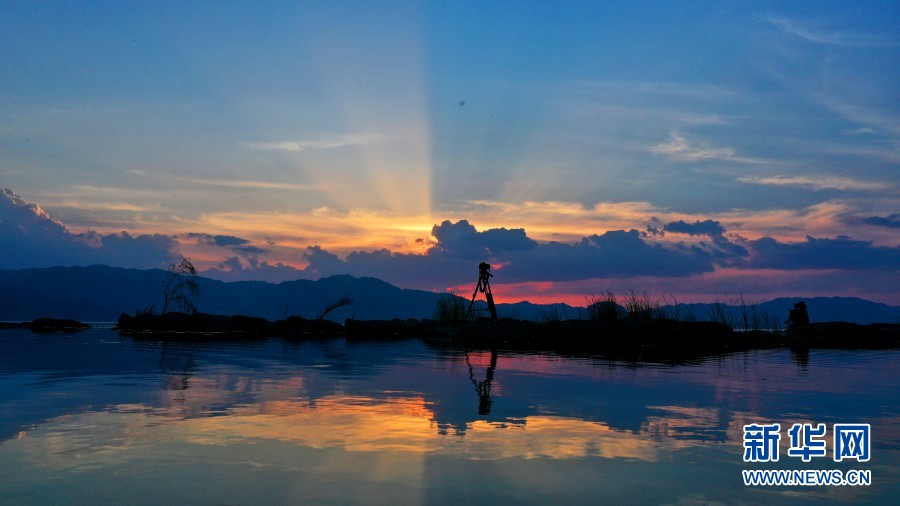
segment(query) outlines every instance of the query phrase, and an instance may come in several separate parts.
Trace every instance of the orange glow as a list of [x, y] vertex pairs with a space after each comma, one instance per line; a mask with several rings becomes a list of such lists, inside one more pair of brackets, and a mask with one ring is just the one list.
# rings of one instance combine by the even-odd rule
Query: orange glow
[[375, 250], [384, 248], [403, 253], [421, 250], [415, 239], [429, 239], [434, 220], [431, 216], [398, 216], [385, 213], [362, 210], [355, 210], [348, 213], [339, 213], [327, 208], [319, 208], [308, 214], [262, 213], [220, 213], [204, 215], [202, 220], [207, 229], [219, 230], [222, 234], [234, 235], [258, 241], [272, 240], [281, 245], [301, 249], [315, 245], [337, 254], [345, 254], [357, 250]]
[[[804, 241], [807, 234], [817, 237], [833, 237], [847, 231], [842, 217], [853, 209], [848, 204], [837, 201], [824, 202], [801, 210], [729, 211], [712, 216], [675, 213], [644, 202], [598, 203], [590, 207], [564, 202], [525, 202], [517, 204], [485, 201], [464, 202], [459, 210], [437, 217], [427, 208], [415, 213], [403, 207], [363, 208], [318, 207], [306, 210], [241, 212], [237, 211], [206, 212], [192, 217], [171, 202], [161, 203], [163, 192], [151, 192], [125, 203], [123, 189], [83, 187], [69, 194], [49, 196], [46, 208], [53, 206], [80, 212], [89, 211], [96, 226], [89, 227], [101, 233], [112, 233], [127, 229], [131, 234], [156, 233], [181, 235], [190, 232], [233, 235], [251, 240], [254, 245], [263, 247], [272, 241], [285, 251], [267, 260], [296, 264], [298, 253], [315, 244], [341, 256], [357, 250], [367, 251], [385, 249], [401, 253], [424, 253], [432, 243], [431, 228], [445, 219], [453, 221], [467, 219], [481, 231], [493, 228], [524, 228], [530, 238], [540, 241], [574, 242], [585, 236], [621, 229], [643, 229], [653, 216], [660, 223], [681, 220], [688, 222], [717, 219], [727, 231], [748, 239], [770, 236], [780, 241]], [[877, 244], [892, 244], [895, 239], [888, 229], [866, 231]], [[661, 242], [695, 240], [683, 234], [671, 233], [654, 239]], [[88, 227], [73, 227], [74, 232], [84, 232]]]
[[[275, 400], [252, 405], [232, 407], [226, 416], [206, 416], [184, 417], [183, 413], [165, 413], [138, 405], [122, 405], [112, 412], [92, 412], [64, 416], [47, 423], [84, 427], [79, 438], [66, 438], [63, 431], [57, 436], [32, 437], [32, 431], [23, 436], [20, 444], [36, 445], [31, 451], [45, 465], [66, 467], [71, 459], [59, 457], [73, 451], [72, 444], [103, 449], [94, 455], [81, 455], [81, 459], [88, 458], [115, 460], [118, 453], [142, 448], [160, 441], [222, 446], [270, 439], [317, 449], [334, 448], [352, 452], [397, 452], [411, 454], [441, 453], [476, 460], [492, 460], [508, 458], [540, 458], [567, 459], [588, 457], [617, 458], [658, 461], [660, 453], [709, 443], [682, 437], [684, 431], [671, 431], [672, 428], [717, 427], [716, 409], [654, 408], [672, 415], [654, 416], [643, 424], [639, 432], [612, 428], [605, 423], [558, 416], [532, 416], [504, 423], [475, 420], [469, 423], [464, 434], [443, 435], [427, 402], [420, 398], [407, 397], [383, 399], [347, 396], [330, 396], [314, 402]], [[727, 444], [734, 444], [740, 435], [740, 420], [729, 424]]]
[[499, 303], [513, 303], [523, 301], [540, 304], [565, 303], [574, 306], [584, 306], [587, 292], [577, 293], [567, 292], [567, 283], [551, 282], [526, 282], [528, 283], [492, 284], [495, 301]]

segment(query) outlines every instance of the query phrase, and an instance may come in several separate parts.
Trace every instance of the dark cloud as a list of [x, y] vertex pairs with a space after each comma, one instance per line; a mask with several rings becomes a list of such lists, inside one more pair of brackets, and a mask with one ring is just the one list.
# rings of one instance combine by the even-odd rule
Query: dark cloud
[[477, 263], [488, 260], [499, 267], [496, 271], [504, 282], [561, 281], [607, 277], [618, 278], [639, 275], [668, 276], [685, 276], [714, 270], [715, 256], [704, 250], [664, 246], [644, 241], [637, 230], [611, 232], [587, 237], [576, 243], [540, 243], [529, 238], [522, 229], [493, 229], [479, 232], [468, 222], [463, 220], [456, 223], [446, 221], [432, 229], [437, 243], [423, 255], [398, 253], [387, 250], [353, 252], [343, 260], [321, 248], [310, 248], [307, 253], [308, 269], [322, 275], [345, 273], [354, 275], [379, 277], [393, 282], [422, 287], [464, 283], [477, 279]]
[[801, 243], [782, 243], [770, 237], [765, 237], [748, 243], [752, 251], [752, 260], [746, 267], [759, 268], [790, 269], [836, 269], [849, 270], [886, 268], [894, 271], [900, 264], [900, 248], [892, 247], [874, 246], [872, 242], [853, 240], [845, 236], [834, 238], [815, 238], [807, 236], [806, 241]]
[[863, 219], [863, 223], [870, 225], [885, 227], [890, 228], [900, 228], [900, 214], [892, 214], [885, 217], [874, 216]]
[[214, 235], [203, 233], [188, 233], [187, 236], [192, 238], [196, 238], [201, 242], [205, 244], [221, 246], [223, 247], [239, 245], [245, 245], [250, 243], [250, 240], [228, 235]]
[[[671, 222], [663, 226], [658, 220], [651, 222], [646, 233], [635, 230], [617, 230], [587, 236], [570, 243], [554, 242], [540, 243], [528, 237], [524, 229], [497, 228], [479, 231], [467, 221], [445, 221], [432, 228], [433, 239], [421, 241], [430, 246], [424, 254], [392, 252], [388, 249], [352, 252], [343, 259], [319, 246], [309, 246], [297, 260], [307, 264], [304, 268], [261, 260], [262, 248], [256, 248], [249, 240], [234, 236], [194, 233], [187, 235], [201, 243], [232, 251], [217, 267], [204, 271], [204, 275], [228, 281], [255, 279], [274, 282], [297, 279], [312, 279], [337, 274], [376, 277], [402, 286], [436, 290], [476, 282], [478, 262], [487, 261], [495, 265], [496, 283], [543, 282], [576, 282], [601, 278], [623, 280], [639, 276], [659, 278], [660, 282], [712, 272], [719, 267], [737, 267], [750, 276], [757, 269], [799, 270], [864, 274], [870, 279], [875, 272], [895, 280], [900, 258], [900, 247], [887, 247], [842, 236], [835, 238], [808, 238], [802, 243], [785, 243], [769, 237], [751, 241], [729, 234], [717, 221]], [[103, 264], [136, 268], [165, 267], [177, 259], [178, 242], [170, 236], [158, 235], [103, 234], [93, 231], [75, 234], [35, 204], [29, 203], [6, 189], [0, 193], [0, 268]], [[665, 231], [701, 237], [693, 243], [665, 243], [654, 241], [652, 236], [663, 236]], [[898, 215], [879, 218], [893, 224]]]
[[715, 248], [711, 248], [714, 256], [722, 262], [722, 265], [735, 265], [743, 262], [743, 258], [750, 255], [749, 251], [744, 247], [733, 242], [723, 235], [719, 235], [710, 237]]
[[891, 269], [900, 263], [900, 249], [874, 246], [871, 242], [853, 240], [846, 237], [831, 239], [808, 238], [804, 243], [783, 243], [771, 238], [749, 241], [738, 238], [736, 243], [722, 234], [724, 228], [715, 221], [675, 224], [675, 228], [686, 233], [709, 235], [711, 239], [692, 244], [678, 243], [665, 245], [648, 240], [637, 230], [619, 230], [585, 237], [574, 243], [538, 243], [527, 237], [523, 231], [499, 229], [479, 233], [468, 221], [446, 222], [434, 227], [436, 243], [424, 255], [397, 253], [386, 250], [352, 252], [344, 260], [320, 248], [309, 248], [306, 257], [309, 265], [307, 274], [327, 275], [344, 273], [360, 276], [374, 276], [399, 284], [424, 288], [458, 284], [476, 280], [476, 263], [485, 260], [495, 264], [497, 281], [507, 283], [550, 281], [564, 282], [599, 278], [620, 279], [642, 276], [665, 278], [685, 277], [714, 271], [716, 267], [738, 267], [744, 270], [763, 269], [795, 270], [800, 269]]
[[727, 230], [717, 221], [707, 219], [702, 222], [698, 220], [691, 224], [681, 220], [664, 224], [662, 236], [665, 232], [682, 233], [692, 236], [706, 236], [710, 238], [711, 243], [702, 242], [695, 246], [711, 256], [719, 266], [733, 266], [743, 263], [743, 258], [749, 256], [749, 251], [744, 247], [733, 242], [724, 235]]
[[645, 230], [640, 233], [642, 237], [665, 237], [665, 232], [656, 227], [652, 225], [648, 225]]
[[319, 246], [309, 246], [303, 257], [309, 265], [307, 269], [316, 274], [323, 276], [335, 274], [340, 274], [345, 264], [338, 256], [323, 249]]
[[203, 276], [224, 281], [248, 281], [252, 280], [276, 283], [300, 279], [314, 279], [318, 277], [308, 270], [300, 269], [279, 262], [271, 264], [266, 261], [260, 261], [254, 258], [247, 259], [246, 266], [238, 256], [233, 256], [222, 261], [219, 266], [202, 271]]
[[658, 217], [654, 216], [650, 218], [650, 223], [646, 227], [644, 231], [640, 232], [641, 237], [647, 238], [652, 237], [664, 237], [665, 233], [659, 225], [662, 225], [661, 221]]
[[187, 237], [196, 239], [202, 244], [221, 247], [239, 253], [246, 255], [258, 255], [267, 252], [265, 249], [252, 245], [250, 240], [244, 239], [239, 237], [228, 235], [214, 235], [203, 233], [188, 233]]
[[637, 230], [617, 230], [587, 237], [574, 244], [553, 242], [540, 245], [528, 254], [510, 258], [510, 265], [504, 269], [504, 275], [510, 275], [513, 281], [564, 281], [602, 277], [619, 278], [641, 275], [671, 277], [686, 276], [714, 270], [711, 256], [705, 252], [676, 247], [672, 248], [644, 241]]
[[725, 230], [718, 221], [706, 220], [702, 222], [698, 220], [692, 224], [687, 223], [682, 220], [668, 223], [664, 226], [663, 230], [667, 232], [684, 233], [693, 236], [720, 236], [724, 234]]
[[527, 237], [524, 229], [509, 229], [503, 228], [491, 229], [480, 232], [466, 220], [462, 220], [454, 224], [448, 220], [433, 227], [432, 234], [437, 241], [437, 247], [443, 251], [458, 256], [484, 255], [488, 256], [510, 252], [531, 250], [537, 246], [537, 242]]
[[26, 201], [8, 189], [1, 189], [0, 197], [0, 268], [17, 268], [103, 264], [115, 266], [136, 268], [165, 267], [177, 259], [178, 242], [171, 237], [159, 234], [134, 236], [127, 233], [103, 234], [93, 231], [77, 234], [72, 233], [58, 220], [52, 217], [37, 205]]
[[243, 267], [238, 257], [234, 256], [224, 260], [220, 266], [220, 269], [231, 271], [236, 271], [243, 270]]

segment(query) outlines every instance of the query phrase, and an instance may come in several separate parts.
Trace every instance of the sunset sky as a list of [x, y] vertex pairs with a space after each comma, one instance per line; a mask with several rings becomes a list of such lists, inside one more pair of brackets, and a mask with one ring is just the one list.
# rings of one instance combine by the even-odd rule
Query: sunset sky
[[164, 267], [186, 255], [210, 278], [280, 281], [336, 275], [374, 276], [408, 289], [472, 291], [481, 260], [495, 265], [494, 291], [498, 300], [584, 303], [584, 295], [635, 289], [698, 302], [740, 294], [755, 302], [779, 296], [856, 296], [900, 306], [900, 3], [890, 2], [195, 2], [0, 2], [0, 189], [0, 269], [102, 264], [136, 268]]

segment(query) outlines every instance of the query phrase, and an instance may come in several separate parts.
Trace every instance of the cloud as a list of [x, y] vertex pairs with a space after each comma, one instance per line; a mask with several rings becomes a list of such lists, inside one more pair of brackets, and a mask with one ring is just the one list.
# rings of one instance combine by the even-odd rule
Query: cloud
[[701, 222], [698, 220], [693, 224], [689, 224], [682, 220], [668, 223], [664, 226], [663, 230], [667, 232], [685, 233], [694, 236], [702, 235], [715, 236], [724, 234], [725, 230], [718, 221], [708, 220]]
[[783, 33], [798, 37], [807, 41], [819, 44], [858, 47], [895, 47], [900, 45], [896, 38], [883, 35], [854, 32], [828, 31], [811, 29], [789, 18], [774, 16], [770, 16], [767, 21]]
[[307, 270], [319, 275], [326, 275], [342, 273], [341, 270], [344, 263], [338, 256], [325, 250], [319, 246], [310, 246], [304, 254], [304, 258], [308, 264]]
[[332, 136], [313, 140], [291, 141], [243, 143], [246, 146], [254, 149], [274, 151], [300, 152], [312, 149], [332, 149], [350, 146], [356, 146], [368, 144], [383, 139], [384, 135], [374, 134], [354, 134], [350, 135], [342, 135]]
[[682, 246], [666, 247], [658, 243], [650, 243], [643, 240], [637, 230], [616, 230], [586, 237], [574, 244], [553, 242], [542, 245], [530, 254], [510, 259], [510, 265], [504, 268], [504, 275], [510, 274], [510, 282], [572, 280], [602, 277], [623, 278], [638, 275], [678, 277], [712, 271], [714, 267], [711, 255], [701, 249]]
[[724, 235], [727, 230], [717, 221], [707, 219], [702, 222], [698, 220], [691, 224], [681, 220], [668, 223], [663, 227], [664, 232], [670, 232], [687, 234], [691, 236], [708, 236], [712, 241], [712, 246], [702, 242], [693, 247], [700, 248], [712, 255], [715, 259], [717, 264], [723, 266], [732, 266], [744, 263], [744, 257], [750, 256], [748, 250], [744, 247], [733, 242]]
[[465, 219], [455, 223], [447, 221], [433, 227], [434, 245], [424, 254], [390, 252], [386, 249], [367, 252], [361, 251], [352, 252], [343, 260], [321, 249], [310, 250], [306, 257], [309, 264], [308, 269], [322, 275], [343, 274], [374, 276], [394, 282], [420, 287], [456, 285], [477, 279], [477, 264], [481, 261], [488, 261], [495, 265], [498, 278], [507, 283], [534, 281], [590, 279], [603, 276], [617, 278], [636, 275], [683, 276], [714, 270], [715, 255], [701, 248], [693, 248], [682, 245], [666, 246], [645, 242], [637, 230], [620, 230], [584, 237], [573, 243], [550, 242], [540, 243], [528, 237], [523, 229], [509, 229], [499, 228], [479, 231]]
[[[478, 262], [487, 261], [494, 265], [495, 285], [591, 283], [597, 280], [607, 283], [634, 283], [658, 286], [678, 284], [672, 280], [689, 278], [691, 282], [724, 270], [744, 273], [762, 281], [785, 272], [840, 273], [849, 280], [854, 272], [873, 280], [874, 273], [895, 277], [896, 265], [900, 265], [900, 247], [876, 246], [873, 242], [841, 236], [817, 238], [809, 236], [802, 242], [787, 242], [767, 236], [752, 241], [727, 232], [722, 223], [714, 219], [665, 221], [650, 217], [650, 233], [632, 229], [611, 230], [564, 241], [539, 241], [530, 237], [525, 229], [496, 227], [480, 230], [467, 220], [444, 221], [431, 227], [431, 237], [422, 241], [417, 252], [399, 252], [388, 249], [357, 250], [343, 256], [318, 245], [299, 250], [280, 246], [267, 250], [238, 235], [193, 233], [181, 236], [188, 248], [188, 240], [226, 254], [202, 274], [227, 281], [248, 280], [281, 281], [347, 274], [362, 277], [376, 277], [406, 288], [441, 290], [450, 287], [475, 286]], [[0, 205], [0, 268], [103, 264], [137, 268], [164, 267], [176, 260], [182, 245], [174, 237], [159, 235], [106, 234], [93, 231], [74, 233], [47, 212], [7, 190], [1, 190]], [[864, 218], [866, 225], [900, 228], [900, 214]], [[272, 262], [273, 254], [283, 261]]]
[[592, 279], [597, 277], [624, 278], [637, 275], [680, 277], [711, 271], [730, 254], [710, 245], [692, 247], [681, 244], [665, 245], [645, 242], [637, 230], [619, 230], [583, 237], [578, 241], [570, 243], [552, 242], [542, 243], [529, 238], [524, 229], [496, 228], [480, 231], [464, 219], [457, 222], [445, 221], [432, 228], [433, 239], [424, 253], [402, 253], [383, 249], [351, 252], [343, 258], [319, 246], [308, 247], [301, 257], [306, 267], [295, 267], [279, 264], [243, 262], [237, 256], [228, 259], [203, 274], [222, 280], [259, 279], [278, 281], [289, 279], [310, 279], [339, 274], [379, 278], [404, 287], [435, 290], [472, 283], [477, 279], [477, 264], [484, 260], [493, 264], [498, 278], [503, 283]]
[[665, 156], [671, 160], [677, 161], [694, 162], [713, 160], [719, 160], [752, 164], [763, 164], [769, 162], [760, 159], [737, 156], [736, 151], [728, 147], [713, 147], [704, 142], [696, 141], [690, 141], [677, 132], [670, 132], [670, 142], [661, 143], [649, 149], [653, 153]]
[[248, 255], [257, 255], [265, 253], [265, 249], [252, 245], [250, 240], [230, 235], [214, 235], [203, 233], [187, 233], [186, 237], [196, 239], [201, 244], [220, 247]]
[[378, 277], [403, 286], [428, 289], [465, 284], [476, 279], [478, 261], [488, 261], [495, 266], [496, 283], [565, 282], [596, 279], [671, 278], [694, 276], [713, 272], [720, 268], [736, 267], [743, 271], [788, 270], [838, 270], [891, 269], [900, 263], [900, 248], [874, 246], [872, 242], [855, 240], [841, 236], [834, 238], [807, 238], [805, 242], [789, 243], [766, 237], [756, 240], [726, 237], [724, 228], [716, 220], [671, 222], [665, 226], [673, 232], [710, 237], [711, 241], [668, 243], [650, 241], [637, 230], [617, 230], [583, 237], [577, 242], [539, 242], [528, 238], [524, 230], [494, 229], [479, 231], [465, 219], [455, 222], [446, 221], [433, 227], [435, 242], [424, 254], [393, 252], [387, 249], [352, 252], [343, 259], [319, 247], [309, 248], [304, 256], [309, 265], [301, 271], [303, 276], [312, 277], [340, 274]]
[[433, 239], [425, 253], [403, 253], [382, 249], [352, 252], [343, 258], [319, 246], [308, 247], [303, 254], [304, 267], [297, 268], [281, 264], [244, 264], [236, 258], [223, 263], [220, 272], [214, 273], [221, 279], [259, 279], [282, 280], [279, 276], [309, 279], [338, 274], [376, 277], [404, 287], [434, 290], [473, 283], [477, 278], [477, 263], [487, 261], [494, 265], [495, 284], [550, 283], [568, 283], [594, 280], [669, 279], [702, 276], [724, 269], [736, 268], [742, 272], [759, 272], [762, 277], [771, 276], [772, 270], [791, 271], [851, 271], [892, 269], [900, 263], [900, 248], [874, 246], [872, 242], [856, 240], [841, 236], [834, 238], [807, 238], [805, 242], [782, 242], [767, 236], [754, 241], [728, 235], [719, 221], [709, 219], [692, 223], [682, 220], [669, 222], [663, 228], [669, 232], [710, 238], [692, 243], [657, 242], [636, 230], [616, 230], [585, 236], [574, 242], [541, 242], [531, 239], [523, 229], [496, 228], [480, 231], [467, 220], [445, 221], [432, 228]]
[[505, 252], [516, 251], [527, 251], [537, 247], [537, 242], [527, 237], [524, 229], [515, 229], [497, 228], [479, 232], [466, 220], [461, 220], [455, 224], [447, 220], [433, 227], [432, 235], [437, 241], [438, 246], [444, 251], [456, 256], [484, 256], [488, 257]]
[[847, 177], [825, 176], [801, 176], [787, 177], [783, 176], [763, 177], [748, 176], [737, 178], [738, 182], [753, 184], [781, 186], [797, 186], [809, 188], [817, 191], [830, 189], [843, 190], [871, 191], [887, 189], [890, 185], [878, 182], [863, 181]]
[[863, 219], [863, 223], [870, 225], [885, 227], [890, 228], [900, 228], [900, 214], [892, 214], [886, 217], [874, 216]]
[[179, 181], [199, 185], [214, 186], [241, 189], [256, 189], [279, 190], [303, 191], [317, 189], [314, 185], [290, 183], [241, 180], [227, 180], [183, 178], [179, 178]]
[[657, 226], [658, 224], [658, 219], [655, 217], [653, 217], [651, 223], [646, 226], [645, 231], [641, 232], [642, 237], [665, 237], [665, 232]]
[[76, 234], [71, 232], [64, 224], [50, 215], [36, 204], [28, 202], [8, 189], [1, 189], [0, 194], [0, 240], [4, 244], [0, 251], [0, 268], [14, 269], [19, 268], [102, 264], [124, 267], [140, 268], [165, 267], [180, 257], [177, 252], [179, 244], [173, 237], [158, 234], [133, 236], [126, 232], [103, 234], [93, 231]]
[[752, 252], [752, 259], [748, 266], [757, 269], [835, 269], [848, 270], [871, 269], [887, 269], [894, 270], [900, 263], [900, 247], [874, 246], [871, 241], [861, 241], [842, 236], [835, 238], [816, 238], [807, 236], [806, 241], [797, 243], [783, 243], [769, 237], [748, 242]]
[[245, 263], [237, 255], [225, 259], [216, 266], [200, 272], [205, 277], [231, 282], [236, 281], [248, 281], [252, 280], [278, 283], [291, 280], [304, 279], [313, 279], [320, 277], [313, 272], [278, 262], [272, 263], [251, 258]]
[[[262, 181], [225, 179], [192, 178], [178, 175], [150, 172], [142, 170], [132, 169], [127, 172], [142, 177], [169, 181], [175, 183], [219, 187], [223, 188], [244, 189], [283, 190], [298, 191], [304, 191], [318, 189], [314, 185], [295, 183]], [[134, 191], [129, 189], [129, 192]]]

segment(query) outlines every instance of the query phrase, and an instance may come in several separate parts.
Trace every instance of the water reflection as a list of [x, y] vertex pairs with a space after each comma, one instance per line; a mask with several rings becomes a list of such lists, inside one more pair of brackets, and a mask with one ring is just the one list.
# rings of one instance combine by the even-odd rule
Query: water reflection
[[35, 464], [53, 467], [81, 466], [89, 459], [94, 466], [114, 466], [122, 453], [152, 451], [152, 444], [161, 440], [180, 445], [227, 446], [273, 441], [317, 449], [337, 449], [353, 452], [376, 452], [393, 451], [436, 454], [474, 460], [490, 460], [512, 458], [540, 458], [563, 459], [592, 457], [637, 459], [656, 463], [662, 453], [702, 445], [704, 439], [679, 437], [668, 432], [680, 424], [686, 425], [695, 420], [680, 415], [671, 419], [657, 417], [638, 432], [615, 429], [604, 423], [564, 417], [534, 415], [512, 423], [473, 420], [464, 434], [439, 435], [431, 406], [423, 398], [399, 398], [377, 399], [353, 396], [335, 396], [318, 400], [315, 404], [300, 400], [285, 400], [256, 405], [233, 407], [220, 416], [188, 416], [177, 408], [163, 409], [145, 405], [110, 405], [103, 411], [91, 411], [74, 415], [64, 415], [48, 421], [39, 430], [30, 432], [19, 444], [28, 445]]
[[[399, 502], [422, 503], [422, 489], [434, 495], [460, 488], [460, 483], [479, 483], [505, 498], [528, 502], [552, 496], [609, 501], [620, 487], [680, 489], [684, 499], [702, 488], [702, 500], [761, 502], [739, 484], [743, 424], [871, 422], [879, 456], [872, 466], [885, 479], [868, 491], [838, 492], [851, 498], [890, 497], [897, 492], [896, 471], [900, 466], [900, 395], [896, 390], [900, 352], [871, 352], [772, 350], [712, 358], [691, 366], [622, 363], [600, 358], [518, 354], [501, 350], [432, 350], [420, 342], [268, 341], [226, 344], [136, 341], [97, 331], [73, 342], [59, 339], [19, 341], [0, 335], [0, 435], [0, 490], [20, 491], [27, 498], [45, 480], [78, 476], [138, 473], [132, 486], [172, 478], [174, 471], [213, 468], [238, 484], [244, 479], [216, 465], [255, 474], [262, 482], [307, 479], [304, 500], [331, 499], [335, 489], [356, 493], [397, 494], [381, 488], [386, 482], [408, 492]], [[553, 476], [540, 492], [525, 483], [536, 476]], [[297, 496], [272, 501], [267, 488], [255, 502], [296, 502]], [[516, 473], [506, 492], [496, 492], [493, 486]], [[643, 497], [645, 503], [674, 500], [663, 493]], [[171, 502], [180, 502], [190, 491], [181, 488]], [[621, 499], [634, 499], [634, 491], [621, 488]], [[85, 363], [72, 364], [61, 357], [85, 357]], [[88, 487], [73, 479], [71, 488]]]
[[497, 348], [492, 348], [490, 354], [490, 361], [485, 374], [485, 379], [481, 381], [476, 380], [474, 368], [470, 359], [470, 351], [465, 351], [466, 363], [469, 369], [469, 377], [474, 386], [479, 399], [478, 406], [478, 415], [490, 415], [492, 402], [490, 395], [491, 393], [491, 388], [497, 364]]
[[809, 366], [810, 353], [810, 349], [807, 347], [791, 347], [790, 350], [791, 356], [791, 360], [800, 367], [803, 371], [807, 371]]
[[160, 346], [160, 368], [162, 373], [164, 388], [167, 390], [180, 391], [186, 390], [190, 387], [190, 382], [196, 363], [191, 349], [182, 342], [162, 342]]

